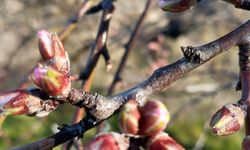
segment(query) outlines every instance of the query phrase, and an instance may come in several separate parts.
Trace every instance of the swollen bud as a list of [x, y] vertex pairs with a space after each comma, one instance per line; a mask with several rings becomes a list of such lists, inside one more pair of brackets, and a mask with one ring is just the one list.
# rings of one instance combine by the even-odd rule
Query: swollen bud
[[61, 96], [66, 97], [70, 91], [71, 83], [69, 75], [59, 72], [55, 69], [51, 67], [43, 66], [39, 65], [39, 66], [35, 68], [32, 75], [31, 74], [31, 78], [36, 85], [49, 95], [52, 96]]
[[149, 136], [154, 135], [164, 130], [166, 127], [170, 119], [170, 115], [167, 109], [163, 103], [159, 101], [155, 101], [149, 100], [140, 110], [141, 118], [139, 124], [139, 133], [140, 135]]
[[158, 134], [151, 137], [150, 138], [147, 145], [146, 150], [186, 150], [172, 138], [166, 133], [162, 132]]
[[124, 136], [117, 133], [111, 132], [113, 133], [103, 133], [98, 135], [86, 145], [85, 149], [88, 150], [126, 150], [128, 148], [129, 144], [129, 140], [125, 137]]
[[158, 0], [159, 7], [163, 10], [166, 11], [175, 12], [179, 12], [190, 9], [191, 7], [195, 5], [202, 0]]
[[221, 136], [228, 135], [232, 134], [238, 131], [244, 124], [245, 115], [246, 115], [244, 110], [240, 107], [235, 104], [225, 104], [220, 110], [215, 113], [211, 120], [210, 125], [211, 126], [214, 133]]
[[130, 100], [123, 106], [121, 111], [120, 113], [119, 124], [121, 129], [123, 133], [132, 134], [137, 134], [137, 133], [139, 129], [139, 125], [140, 113], [137, 104], [138, 103], [134, 100]]
[[[5, 92], [0, 94], [0, 116], [13, 115], [24, 115], [22, 114], [30, 115], [34, 115], [40, 117], [48, 115], [49, 111], [44, 110], [44, 108], [42, 105], [41, 99], [30, 94], [28, 91], [24, 90], [17, 90], [15, 91]], [[54, 106], [55, 109], [57, 104], [55, 103]]]
[[40, 53], [43, 59], [46, 63], [46, 65], [54, 67], [59, 71], [65, 72], [69, 72], [70, 68], [70, 63], [69, 59], [68, 54], [64, 49], [64, 48], [59, 38], [56, 33], [51, 33], [47, 31], [43, 30], [42, 30], [38, 32], [38, 44]]

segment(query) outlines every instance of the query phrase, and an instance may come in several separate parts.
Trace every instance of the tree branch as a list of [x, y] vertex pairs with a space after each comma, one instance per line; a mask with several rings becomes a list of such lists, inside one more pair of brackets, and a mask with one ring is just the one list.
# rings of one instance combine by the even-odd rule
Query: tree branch
[[94, 69], [98, 62], [100, 55], [103, 54], [107, 65], [108, 64], [109, 64], [110, 59], [107, 48], [107, 43], [108, 33], [109, 27], [113, 12], [115, 8], [113, 4], [113, 0], [106, 0], [102, 1], [102, 3], [103, 13], [101, 19], [101, 20], [96, 38], [96, 41], [92, 48], [92, 49], [88, 58], [88, 60], [84, 71], [81, 72], [79, 76], [79, 79], [83, 80], [83, 84], [91, 75]]
[[120, 77], [121, 79], [120, 75], [124, 67], [127, 60], [129, 54], [134, 44], [136, 38], [139, 32], [141, 26], [146, 16], [152, 0], [148, 0], [144, 9], [134, 29], [130, 37], [128, 42], [126, 43], [124, 47], [125, 47], [125, 51], [123, 55], [119, 65], [112, 82], [108, 90], [108, 95], [112, 95], [115, 86], [118, 81], [119, 83]]
[[[52, 147], [56, 146], [75, 137], [81, 137], [84, 133], [84, 132], [93, 127], [112, 116], [124, 103], [130, 99], [136, 99], [141, 105], [145, 102], [147, 97], [152, 94], [158, 92], [162, 90], [194, 69], [208, 61], [213, 58], [217, 55], [229, 49], [234, 46], [243, 45], [250, 42], [250, 21], [248, 21], [235, 30], [221, 38], [217, 40], [202, 46], [196, 47], [191, 47], [195, 50], [189, 56], [196, 55], [196, 52], [199, 52], [199, 60], [203, 60], [198, 62], [197, 61], [193, 62], [188, 58], [182, 58], [174, 63], [164, 67], [157, 69], [148, 79], [141, 83], [137, 85], [133, 88], [114, 96], [106, 97], [99, 95], [95, 95], [78, 90], [73, 90], [67, 99], [71, 103], [80, 107], [84, 107], [87, 111], [87, 117], [78, 123], [71, 126], [66, 126], [62, 128], [60, 132], [47, 138], [42, 140], [42, 143], [47, 142], [51, 142]], [[41, 148], [38, 142], [35, 146], [33, 143], [33, 149], [37, 149]], [[24, 147], [20, 147], [21, 150]]]

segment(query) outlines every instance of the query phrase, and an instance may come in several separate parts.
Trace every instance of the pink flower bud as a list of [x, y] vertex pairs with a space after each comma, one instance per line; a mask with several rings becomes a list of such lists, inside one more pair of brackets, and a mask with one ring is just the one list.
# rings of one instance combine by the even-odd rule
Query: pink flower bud
[[43, 30], [42, 30], [38, 32], [38, 44], [41, 56], [48, 66], [50, 66], [54, 67], [59, 71], [66, 72], [68, 73], [70, 69], [70, 63], [68, 55], [63, 46], [59, 38], [56, 33], [51, 33], [47, 31]]
[[193, 6], [195, 5], [200, 1], [202, 0], [158, 0], [158, 3], [161, 9], [165, 11], [175, 12], [179, 12], [189, 9]]
[[38, 37], [38, 45], [40, 53], [43, 59], [46, 60], [50, 59], [54, 57], [54, 49], [52, 49], [52, 46], [51, 33], [47, 31], [43, 30], [39, 31], [37, 35]]
[[[20, 115], [24, 114], [29, 115], [35, 115], [39, 117], [45, 116], [48, 115], [49, 111], [45, 111], [43, 106], [42, 105], [41, 99], [30, 94], [28, 91], [24, 90], [15, 90], [17, 91], [5, 92], [0, 94], [0, 116], [13, 115]], [[55, 102], [55, 108], [57, 104]]]
[[149, 136], [154, 135], [164, 130], [166, 127], [170, 119], [170, 115], [167, 109], [163, 103], [159, 101], [155, 101], [149, 100], [151, 101], [147, 101], [147, 102], [140, 110], [141, 118], [139, 124], [139, 134], [142, 135]]
[[151, 137], [148, 142], [146, 149], [149, 150], [185, 150], [181, 145], [177, 143], [174, 139], [170, 137], [167, 133], [162, 132], [158, 134]]
[[245, 112], [238, 106], [234, 104], [225, 104], [220, 110], [215, 113], [211, 120], [210, 125], [211, 126], [213, 131], [215, 134], [223, 136], [223, 135], [227, 135], [235, 133], [237, 131], [243, 126], [245, 117]]
[[113, 133], [104, 133], [100, 134], [93, 139], [85, 148], [87, 150], [127, 150], [127, 149], [129, 145], [129, 140], [122, 135], [121, 135], [117, 133], [111, 132]]
[[66, 97], [70, 90], [71, 85], [70, 76], [60, 72], [51, 67], [43, 66], [40, 65], [36, 68], [35, 68], [31, 77], [31, 78], [36, 85], [49, 95], [52, 96], [62, 96]]
[[119, 124], [122, 131], [122, 132], [130, 134], [137, 134], [137, 133], [139, 129], [139, 125], [140, 113], [137, 104], [138, 103], [134, 100], [130, 100], [124, 105], [120, 113], [120, 117]]
[[247, 136], [243, 139], [242, 144], [242, 150], [250, 150], [250, 136]]

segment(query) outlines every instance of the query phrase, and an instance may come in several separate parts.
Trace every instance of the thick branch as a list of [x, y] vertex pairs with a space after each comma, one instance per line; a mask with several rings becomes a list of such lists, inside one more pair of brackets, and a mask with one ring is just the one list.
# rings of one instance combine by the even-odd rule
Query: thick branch
[[[149, 79], [139, 85], [144, 88], [151, 93], [153, 92], [157, 92], [162, 90], [175, 81], [179, 79], [189, 72], [208, 61], [214, 57], [215, 56], [229, 49], [234, 46], [239, 45], [243, 45], [248, 42], [250, 41], [250, 21], [247, 21], [246, 23], [242, 25], [238, 28], [230, 33], [217, 40], [202, 46], [196, 47], [188, 47], [187, 51], [191, 49], [193, 49], [193, 53], [190, 54], [190, 56], [199, 56], [198, 61], [193, 61], [188, 58], [182, 58], [177, 61], [176, 62], [164, 67], [157, 69]], [[185, 49], [184, 52], [185, 54]]]
[[[133, 88], [127, 91], [121, 93], [115, 96], [109, 97], [104, 97], [99, 95], [87, 97], [81, 97], [81, 92], [79, 92], [78, 98], [75, 94], [68, 98], [75, 101], [70, 101], [74, 104], [81, 107], [85, 107], [88, 111], [87, 117], [79, 123], [62, 129], [59, 133], [47, 138], [48, 140], [53, 141], [52, 145], [55, 146], [60, 144], [75, 137], [80, 136], [87, 130], [95, 126], [104, 120], [112, 116], [126, 101], [130, 99], [136, 99], [140, 103], [144, 103], [149, 95], [158, 92], [162, 90], [191, 71], [214, 57], [219, 54], [229, 49], [234, 46], [239, 45], [244, 45], [250, 41], [250, 20], [232, 32], [217, 40], [205, 45], [198, 47], [192, 48], [195, 49], [193, 56], [197, 50], [202, 55], [201, 62], [192, 62], [186, 58], [182, 58], [174, 63], [164, 67], [158, 69], [145, 81], [139, 84]], [[34, 148], [39, 148], [39, 144]], [[69, 130], [73, 130], [70, 133]]]

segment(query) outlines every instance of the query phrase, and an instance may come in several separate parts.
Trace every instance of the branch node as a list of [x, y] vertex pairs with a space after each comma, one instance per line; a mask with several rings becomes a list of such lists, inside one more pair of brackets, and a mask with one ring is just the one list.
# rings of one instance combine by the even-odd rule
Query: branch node
[[205, 60], [205, 54], [203, 54], [203, 52], [197, 48], [190, 46], [186, 46], [188, 47], [181, 47], [181, 49], [184, 55], [184, 57], [188, 60], [193, 63], [197, 63], [202, 64]]

